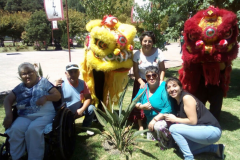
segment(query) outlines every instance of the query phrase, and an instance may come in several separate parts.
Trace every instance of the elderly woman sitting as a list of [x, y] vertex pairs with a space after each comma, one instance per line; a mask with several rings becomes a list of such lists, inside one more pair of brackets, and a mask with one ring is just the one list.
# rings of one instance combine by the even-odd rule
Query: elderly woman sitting
[[[9, 137], [10, 149], [10, 153], [13, 160], [20, 159], [24, 154], [27, 147], [28, 155], [28, 159], [42, 160], [44, 156], [44, 149], [45, 145], [43, 132], [44, 128], [47, 124], [51, 123], [55, 115], [55, 110], [52, 101], [58, 101], [61, 97], [61, 96], [57, 89], [45, 78], [39, 77], [33, 65], [26, 62], [21, 64], [18, 68], [19, 75], [21, 78], [22, 82], [11, 91], [4, 101], [4, 105], [6, 116], [3, 123], [4, 127], [7, 129], [6, 132], [10, 138]], [[13, 122], [12, 106], [16, 100], [16, 102], [19, 117]]]
[[140, 94], [145, 90], [146, 90], [136, 105], [137, 110], [138, 109], [143, 109], [146, 117], [149, 130], [153, 132], [154, 137], [156, 137], [156, 139], [160, 141], [160, 129], [167, 127], [166, 122], [162, 119], [164, 119], [164, 114], [167, 113], [172, 113], [172, 110], [171, 103], [168, 98], [168, 95], [165, 88], [165, 82], [163, 81], [159, 87], [160, 81], [158, 68], [153, 66], [150, 66], [146, 68], [145, 75], [147, 82], [146, 86], [142, 89], [141, 88], [136, 96], [136, 97]]

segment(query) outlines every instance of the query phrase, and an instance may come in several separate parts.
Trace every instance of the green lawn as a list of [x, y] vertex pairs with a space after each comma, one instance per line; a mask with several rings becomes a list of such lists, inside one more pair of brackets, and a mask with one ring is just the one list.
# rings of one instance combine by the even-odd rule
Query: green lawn
[[[234, 160], [240, 158], [240, 144], [239, 146], [240, 138], [239, 139], [240, 131], [240, 123], [239, 121], [240, 117], [239, 113], [240, 113], [240, 74], [240, 58], [239, 58], [233, 62], [233, 69], [231, 75], [231, 81], [228, 94], [228, 97], [224, 99], [223, 104], [220, 123], [222, 127], [223, 131], [221, 139], [218, 143], [222, 143], [226, 145], [225, 155], [227, 160]], [[81, 132], [80, 130], [82, 119], [78, 119], [76, 123], [77, 136], [76, 143], [76, 148], [74, 153], [71, 159], [74, 160], [125, 160], [126, 156], [122, 154], [115, 154], [104, 150], [102, 146], [103, 138], [99, 135], [92, 136], [88, 136], [85, 132]], [[163, 151], [159, 149], [156, 142], [152, 142], [148, 143], [138, 143], [132, 155], [129, 159], [134, 160], [149, 160], [153, 159], [164, 160], [178, 160], [183, 159], [182, 154], [179, 154], [176, 150], [172, 149], [167, 150]], [[216, 159], [214, 154], [208, 154], [206, 153], [195, 156], [195, 159], [204, 160], [212, 160]], [[130, 103], [132, 90], [132, 85], [130, 85], [124, 99], [124, 105], [125, 107]], [[180, 67], [175, 68], [171, 68], [166, 71], [166, 77], [174, 76], [178, 76], [177, 72]], [[2, 106], [3, 96], [0, 99], [0, 118], [3, 119], [4, 117], [4, 110]], [[93, 127], [101, 128], [100, 124], [93, 123]], [[2, 133], [4, 130], [1, 125], [0, 130]], [[0, 137], [0, 141], [1, 143], [5, 140]]]

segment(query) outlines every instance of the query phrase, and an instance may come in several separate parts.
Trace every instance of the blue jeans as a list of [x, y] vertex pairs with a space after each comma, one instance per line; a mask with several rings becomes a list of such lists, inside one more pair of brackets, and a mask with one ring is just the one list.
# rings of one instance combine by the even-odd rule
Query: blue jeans
[[94, 109], [96, 109], [94, 105], [89, 105], [87, 109], [83, 112], [84, 117], [85, 116], [82, 126], [85, 127], [90, 127], [92, 123], [93, 118], [95, 114], [94, 111]]
[[194, 158], [193, 154], [194, 155], [205, 152], [209, 152], [216, 153], [218, 148], [218, 145], [216, 145], [212, 144], [216, 142], [220, 139], [221, 135], [221, 131], [219, 128], [212, 126], [200, 126], [194, 125], [178, 124], [174, 124], [170, 126], [169, 131], [170, 131], [172, 136], [178, 145], [183, 154], [185, 160], [193, 160]]

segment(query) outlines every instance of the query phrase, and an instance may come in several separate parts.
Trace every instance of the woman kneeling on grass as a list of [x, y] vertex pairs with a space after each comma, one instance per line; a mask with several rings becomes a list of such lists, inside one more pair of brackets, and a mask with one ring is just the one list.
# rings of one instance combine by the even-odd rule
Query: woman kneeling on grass
[[[140, 89], [139, 89], [137, 96], [144, 92], [142, 96], [139, 100], [135, 107], [138, 109], [140, 109], [144, 110], [144, 113], [147, 119], [147, 122], [149, 130], [153, 132], [154, 138], [152, 136], [151, 138], [156, 139], [160, 142], [161, 137], [161, 133], [162, 129], [166, 128], [167, 126], [166, 122], [161, 119], [164, 119], [164, 114], [167, 113], [172, 113], [171, 103], [169, 100], [168, 95], [165, 88], [165, 82], [163, 81], [159, 87], [160, 81], [158, 68], [153, 66], [150, 66], [146, 68], [145, 75], [147, 82], [144, 88]], [[149, 140], [150, 136], [146, 136], [148, 137]], [[159, 143], [161, 147], [161, 143]]]
[[176, 142], [183, 154], [185, 160], [194, 160], [194, 155], [205, 152], [209, 152], [216, 153], [219, 158], [224, 159], [224, 150], [225, 146], [222, 144], [212, 144], [219, 140], [221, 136], [221, 129], [220, 125], [216, 119], [204, 105], [204, 104], [192, 95], [186, 91], [182, 90], [182, 85], [180, 81], [176, 78], [169, 78], [166, 82], [166, 88], [169, 96], [175, 99], [177, 104], [175, 109], [178, 113], [178, 117], [172, 114], [165, 114], [165, 120], [176, 124], [171, 125], [169, 129], [173, 138]]

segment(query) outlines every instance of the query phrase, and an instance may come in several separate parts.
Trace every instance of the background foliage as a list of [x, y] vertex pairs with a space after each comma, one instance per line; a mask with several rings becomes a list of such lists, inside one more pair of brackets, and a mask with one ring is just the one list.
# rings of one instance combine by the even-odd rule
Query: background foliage
[[[140, 8], [137, 9], [141, 23], [131, 23], [131, 10], [134, 5], [134, 0], [118, 0], [114, 1], [110, 0], [85, 0], [81, 1], [77, 0], [68, 0], [69, 16], [69, 29], [71, 37], [82, 34], [86, 32], [85, 27], [86, 23], [93, 19], [102, 19], [103, 15], [110, 14], [117, 17], [120, 22], [135, 25], [139, 35], [145, 30], [151, 30], [157, 35], [157, 42], [156, 46], [164, 50], [164, 42], [170, 39], [178, 38], [186, 20], [192, 16], [198, 11], [202, 9], [205, 9], [211, 5], [233, 11], [237, 16], [239, 21], [238, 25], [240, 29], [240, 0], [150, 0], [152, 4], [146, 7], [152, 11], [149, 12]], [[20, 39], [22, 33], [27, 27], [30, 16], [36, 12], [40, 11], [44, 12], [43, 0], [0, 0], [0, 38], [7, 36], [13, 37], [13, 41]], [[57, 38], [62, 37], [62, 33], [66, 33], [66, 20], [62, 21], [58, 21], [59, 30], [54, 30], [54, 37]], [[46, 39], [50, 39], [52, 35], [44, 34]], [[65, 1], [62, 2], [65, 8]], [[64, 15], [66, 16], [66, 11]]]

